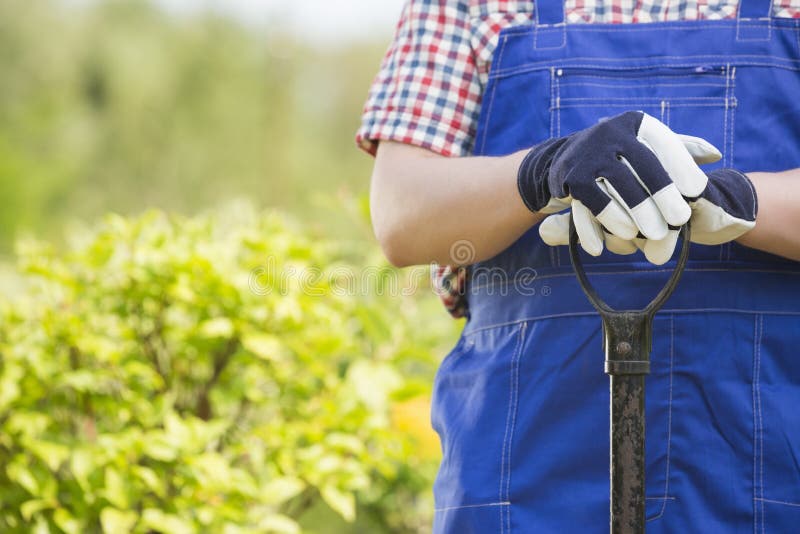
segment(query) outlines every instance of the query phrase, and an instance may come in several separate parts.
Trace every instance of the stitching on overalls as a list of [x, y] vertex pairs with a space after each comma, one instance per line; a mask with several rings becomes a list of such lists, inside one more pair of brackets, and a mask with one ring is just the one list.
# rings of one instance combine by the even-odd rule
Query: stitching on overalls
[[[621, 71], [640, 70], [644, 70], [666, 66], [687, 68], [696, 67], [698, 62], [704, 61], [706, 62], [731, 60], [729, 57], [721, 56], [705, 56], [696, 58], [692, 63], [678, 63], [665, 65], [661, 64], [650, 64], [633, 66], [615, 65], [610, 65], [611, 69], [598, 69], [597, 63], [581, 64], [565, 63], [563, 68], [594, 68], [600, 70], [616, 70]], [[517, 67], [506, 69], [499, 69], [490, 75], [490, 78], [500, 78], [539, 70], [543, 70], [549, 66], [541, 62], [536, 62]], [[796, 71], [800, 70], [800, 63], [796, 61], [790, 61], [797, 66], [792, 66], [782, 63], [765, 61], [745, 60], [743, 55], [736, 64], [740, 66], [753, 67], [769, 67], [780, 68], [785, 70]], [[756, 56], [771, 59], [782, 59], [772, 56]], [[598, 61], [602, 58], [586, 58]], [[686, 61], [687, 57], [680, 57], [679, 59]], [[692, 73], [688, 73], [684, 76], [692, 76]]]
[[[559, 99], [559, 103], [564, 102], [570, 103], [575, 102], [598, 102], [598, 103], [619, 101], [626, 102], [636, 101], [637, 102], [650, 102], [660, 104], [662, 100], [662, 97], [652, 96], [654, 97], [638, 97], [634, 96], [622, 97], [607, 97], [601, 96], [599, 97], [570, 97]], [[677, 101], [693, 101], [708, 102], [712, 101], [716, 102], [720, 101], [720, 97], [697, 97], [686, 96], [682, 97], [673, 97]], [[695, 105], [693, 102], [689, 105]]]
[[761, 314], [755, 314], [754, 319], [754, 347], [752, 396], [754, 421], [753, 426], [753, 471], [754, 505], [754, 533], [758, 533], [759, 520], [763, 521], [763, 504], [760, 500], [763, 496], [763, 472], [759, 472], [759, 468], [763, 469], [763, 454], [761, 436], [761, 428], [762, 422], [760, 390], [760, 343], [763, 321]]
[[[571, 105], [569, 103], [562, 106], [563, 108], [574, 109], [597, 107], [606, 107], [625, 108], [630, 109], [633, 102], [643, 105], [657, 106], [660, 102], [656, 101], [648, 102], [643, 102], [638, 99], [632, 98], [627, 103], [615, 103], [599, 101], [595, 102], [584, 102]], [[673, 107], [678, 108], [694, 108], [698, 107], [715, 108], [723, 108], [724, 104], [721, 99], [717, 99], [717, 103], [712, 103], [690, 102], [685, 103], [673, 102]]]
[[[736, 134], [735, 126], [735, 122], [737, 110], [736, 85], [736, 73], [737, 67], [729, 65], [731, 85], [730, 86], [730, 118], [731, 116], [730, 127], [729, 154], [729, 166], [734, 167], [735, 150], [734, 150]], [[733, 243], [729, 241], [726, 245], [727, 256], [726, 259], [730, 262], [732, 251]], [[745, 181], [749, 184], [749, 179]]]
[[[761, 362], [761, 347], [764, 329], [763, 324], [763, 315], [759, 315], [759, 338], [757, 343], [758, 363], [759, 378], [757, 394], [758, 396], [758, 404], [760, 424], [760, 446], [759, 450], [760, 454], [760, 485], [761, 497], [763, 500], [765, 486], [764, 483], [764, 429], [763, 406], [761, 400], [760, 382]], [[765, 530], [765, 510], [763, 501], [761, 501], [761, 514], [762, 534]]]
[[[489, 330], [505, 327], [513, 326], [524, 323], [544, 320], [575, 317], [596, 317], [597, 311], [587, 311], [585, 312], [572, 312], [542, 315], [530, 316], [516, 320], [482, 326], [462, 333], [463, 336], [468, 337]], [[744, 310], [724, 308], [710, 308], [666, 309], [662, 308], [661, 313], [685, 314], [700, 313], [726, 313], [740, 315], [754, 315], [800, 317], [800, 312], [790, 312], [778, 310]]]
[[[485, 119], [484, 127], [482, 130], [483, 134], [483, 138], [481, 142], [481, 152], [485, 154], [485, 146], [488, 136], [488, 128], [491, 118], [493, 104], [496, 93], [498, 82], [493, 83], [487, 111]], [[503, 38], [496, 63], [492, 62], [492, 69], [494, 69], [495, 65], [499, 66], [501, 64], [506, 45], [508, 38], [507, 36], [503, 36]], [[491, 73], [490, 78], [491, 80]]]
[[[614, 89], [641, 89], [643, 85], [622, 83], [616, 84], [607, 84], [587, 82], [563, 82], [561, 87], [576, 87], [580, 88], [587, 87], [596, 87]], [[673, 87], [686, 88], [686, 84], [670, 83], [648, 83], [646, 87], [650, 88], [667, 87]], [[703, 87], [724, 88], [726, 84], [722, 83], [715, 84], [709, 83], [693, 83], [690, 87]], [[609, 79], [610, 77], [587, 75], [579, 75], [582, 77], [592, 78]], [[676, 76], [672, 74], [670, 77], [683, 78], [689, 75]], [[655, 76], [659, 78], [662, 76]]]
[[[570, 31], [589, 32], [605, 32], [609, 31], [626, 32], [648, 32], [670, 30], [678, 30], [704, 28], [721, 29], [727, 26], [733, 26], [733, 19], [724, 20], [710, 21], [704, 23], [700, 21], [692, 21], [692, 26], [673, 22], [659, 23], [648, 23], [647, 26], [657, 26], [654, 28], [636, 28], [634, 24], [618, 25], [611, 26], [603, 24], [599, 25], [603, 27], [592, 27], [598, 25], [586, 24], [570, 24]], [[792, 30], [797, 27], [795, 20], [788, 18], [779, 17], [770, 19], [770, 25], [779, 31], [784, 30]], [[533, 25], [518, 25], [505, 30], [508, 34], [517, 35], [533, 32]], [[661, 24], [669, 24], [668, 26]]]
[[766, 502], [767, 503], [777, 504], [796, 507], [800, 507], [800, 503], [797, 503], [777, 500], [762, 498], [754, 498], [754, 501], [761, 501], [762, 503]]
[[[511, 449], [516, 419], [516, 407], [518, 399], [519, 367], [519, 362], [523, 346], [527, 323], [523, 323], [517, 332], [517, 342], [511, 359], [509, 397], [509, 403], [501, 457], [501, 471], [498, 501], [503, 502], [509, 502], [511, 471]], [[507, 509], [505, 517], [501, 512], [500, 534], [504, 534], [506, 530], [506, 522], [510, 534], [510, 509]], [[505, 495], [502, 494], [505, 486]]]
[[674, 314], [669, 314], [670, 330], [670, 353], [669, 376], [668, 399], [668, 428], [666, 458], [666, 467], [664, 493], [663, 497], [659, 497], [662, 501], [662, 506], [658, 514], [646, 520], [649, 521], [654, 520], [663, 516], [668, 498], [669, 492], [670, 466], [671, 438], [672, 409], [673, 393], [674, 345]]
[[510, 505], [510, 502], [495, 502], [497, 503], [474, 504], [470, 505], [452, 506], [451, 507], [435, 508], [434, 511], [436, 513], [441, 513], [456, 510], [474, 508], [488, 507], [501, 506], [506, 506]]
[[[737, 19], [736, 28], [736, 42], [755, 42], [770, 41], [773, 25], [770, 17], [765, 18], [759, 18], [755, 19], [751, 18]], [[741, 36], [741, 28], [762, 28], [765, 26], [767, 27], [767, 33], [766, 37], [758, 37], [746, 38]], [[770, 21], [765, 25], [764, 21]]]
[[[789, 271], [785, 271], [774, 269], [745, 269], [723, 268], [685, 268], [683, 272], [729, 272], [782, 274], [800, 276], [800, 272]], [[500, 288], [507, 286], [516, 282], [512, 274], [507, 281], [499, 283], [483, 284], [469, 287], [470, 292], [474, 292], [482, 289], [491, 289]], [[642, 272], [632, 268], [632, 270], [614, 271], [587, 271], [587, 275], [597, 276], [608, 275], [627, 275]], [[575, 272], [566, 272], [541, 275], [537, 274], [537, 280], [542, 280], [556, 278], [573, 277]], [[673, 269], [649, 269], [643, 272], [650, 273], [671, 273]]]
[[[551, 138], [561, 136], [560, 129], [560, 78], [555, 71], [555, 67], [550, 67], [551, 79], [551, 94], [550, 105], [551, 111], [550, 115], [551, 129]], [[560, 252], [554, 247], [549, 247], [549, 253], [552, 267], [560, 267]], [[557, 124], [555, 136], [553, 133], [553, 127]], [[553, 116], [555, 112], [556, 120]]]
[[550, 70], [550, 138], [554, 138], [554, 127], [555, 123], [553, 114], [554, 108], [553, 108], [555, 100], [554, 96], [555, 94], [555, 86], [556, 82], [555, 77], [555, 67], [550, 67], [549, 72]]
[[[687, 73], [661, 74], [651, 76], [651, 78], [664, 79], [675, 79], [677, 80], [689, 77], [698, 77], [695, 73], [685, 72]], [[575, 74], [574, 77], [587, 78], [595, 78], [604, 80], [615, 79], [613, 75], [593, 74], [588, 74], [583, 73], [579, 74]], [[715, 74], [704, 74], [703, 77], [714, 78], [719, 78], [721, 82], [713, 84], [692, 84], [692, 86], [709, 85], [715, 87], [724, 87], [723, 76]], [[565, 82], [564, 85], [573, 85], [582, 86], [591, 84], [584, 84], [578, 81], [573, 82]], [[623, 81], [618, 84], [613, 85], [614, 88], [618, 86], [627, 87]], [[631, 82], [630, 87], [640, 87], [636, 84]], [[672, 84], [673, 86], [684, 87], [684, 84]], [[598, 72], [605, 72], [599, 69]], [[652, 84], [657, 86], [662, 84]], [[624, 69], [627, 70], [636, 70], [634, 69]], [[623, 70], [621, 67], [619, 70]]]

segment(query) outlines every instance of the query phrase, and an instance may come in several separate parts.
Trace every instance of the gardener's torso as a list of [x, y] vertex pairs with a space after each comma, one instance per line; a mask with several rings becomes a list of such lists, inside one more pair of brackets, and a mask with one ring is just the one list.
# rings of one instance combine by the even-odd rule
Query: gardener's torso
[[[566, 248], [544, 246], [535, 227], [505, 252], [473, 267], [467, 289], [471, 317], [459, 342], [441, 366], [435, 382], [433, 422], [442, 439], [445, 455], [436, 484], [436, 532], [606, 532], [608, 507], [608, 383], [603, 371], [600, 323], [573, 276]], [[800, 515], [800, 413], [790, 408], [800, 400], [800, 359], [792, 354], [800, 339], [800, 264], [731, 243], [716, 247], [694, 246], [681, 284], [655, 320], [652, 372], [647, 383], [647, 531], [684, 532], [792, 531]], [[506, 155], [551, 137], [565, 135], [628, 109], [642, 110], [665, 122], [676, 132], [700, 136], [719, 147], [725, 158], [718, 164], [746, 171], [777, 171], [800, 167], [800, 20], [771, 18], [770, 1], [744, 0], [737, 19], [635, 25], [565, 24], [563, 5], [555, 1], [539, 7], [535, 23], [503, 29], [494, 48], [475, 144], [475, 154]], [[672, 266], [652, 267], [640, 256], [604, 255], [585, 259], [590, 276], [604, 298], [619, 307], [637, 307], [654, 296]]]

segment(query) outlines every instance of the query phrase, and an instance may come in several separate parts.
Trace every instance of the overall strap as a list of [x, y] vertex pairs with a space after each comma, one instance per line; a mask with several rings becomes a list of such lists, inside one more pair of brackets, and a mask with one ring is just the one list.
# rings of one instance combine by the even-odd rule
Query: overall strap
[[772, 17], [772, 0], [740, 0], [737, 16], [740, 19], [764, 19]]
[[766, 41], [771, 39], [771, 34], [772, 26], [770, 21], [772, 14], [772, 0], [740, 0], [737, 16], [736, 41]]
[[565, 2], [558, 0], [534, 0], [535, 14], [534, 48], [539, 49], [549, 49], [560, 48], [566, 45]]

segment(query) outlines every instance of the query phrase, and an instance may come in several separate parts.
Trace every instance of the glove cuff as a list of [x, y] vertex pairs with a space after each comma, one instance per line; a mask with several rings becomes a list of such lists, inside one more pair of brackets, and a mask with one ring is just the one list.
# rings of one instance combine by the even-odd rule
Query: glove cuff
[[551, 164], [555, 155], [567, 139], [567, 137], [549, 139], [540, 144], [533, 147], [524, 158], [518, 170], [517, 177], [518, 190], [524, 203], [529, 210], [535, 213], [540, 211], [547, 206], [551, 199], [551, 194], [548, 183], [548, 176]]
[[722, 207], [729, 215], [745, 221], [755, 221], [758, 210], [758, 200], [756, 190], [752, 182], [744, 173], [732, 168], [715, 169], [707, 173], [709, 179], [707, 187], [700, 197], [708, 200], [715, 205]]

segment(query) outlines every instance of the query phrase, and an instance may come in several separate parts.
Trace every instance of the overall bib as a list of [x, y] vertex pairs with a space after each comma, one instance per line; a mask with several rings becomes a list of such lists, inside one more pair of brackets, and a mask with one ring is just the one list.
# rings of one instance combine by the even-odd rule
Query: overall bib
[[[503, 253], [473, 267], [467, 290], [471, 315], [455, 348], [443, 360], [434, 383], [432, 422], [442, 441], [443, 459], [434, 487], [436, 506], [434, 529], [438, 533], [607, 533], [609, 512], [608, 377], [604, 374], [600, 319], [578, 286], [565, 247], [546, 247], [534, 227]], [[692, 245], [690, 260], [676, 291], [656, 317], [646, 399], [647, 523], [648, 533], [800, 532], [800, 264], [731, 243], [716, 247]], [[537, 1], [536, 23], [502, 30], [484, 96], [475, 153], [501, 156], [591, 126], [601, 119], [628, 110], [643, 110], [679, 132], [706, 138], [721, 150], [725, 158], [717, 165], [748, 171], [777, 171], [800, 167], [800, 20], [770, 18], [769, 0], [743, 0], [736, 20], [606, 25], [565, 25], [561, 2]], [[584, 257], [587, 273], [601, 296], [618, 309], [644, 306], [658, 292], [675, 263], [654, 267], [640, 254], [625, 257], [606, 253], [597, 258]]]

